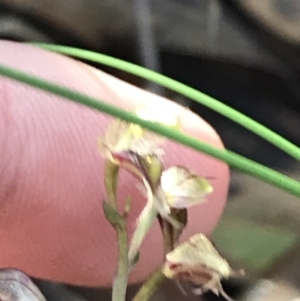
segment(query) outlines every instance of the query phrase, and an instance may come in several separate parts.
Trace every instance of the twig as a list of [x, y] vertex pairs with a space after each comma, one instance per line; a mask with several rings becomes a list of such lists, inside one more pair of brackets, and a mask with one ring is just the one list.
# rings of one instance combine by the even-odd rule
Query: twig
[[146, 301], [150, 300], [158, 289], [163, 283], [166, 279], [162, 272], [162, 268], [161, 267], [154, 272], [153, 272], [143, 285], [135, 296], [132, 301]]

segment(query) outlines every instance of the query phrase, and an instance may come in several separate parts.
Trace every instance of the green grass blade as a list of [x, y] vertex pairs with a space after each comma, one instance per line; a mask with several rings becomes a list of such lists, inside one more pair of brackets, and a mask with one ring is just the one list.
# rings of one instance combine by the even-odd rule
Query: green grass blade
[[138, 124], [156, 133], [201, 152], [205, 153], [211, 156], [226, 162], [233, 167], [266, 182], [275, 186], [292, 194], [300, 197], [300, 183], [297, 181], [251, 160], [248, 159], [227, 150], [221, 150], [182, 133], [165, 126], [145, 120], [141, 119], [134, 114], [94, 98], [60, 85], [55, 84], [37, 77], [3, 65], [0, 65], [0, 75], [32, 86], [73, 101], [121, 119]]
[[82, 59], [99, 63], [122, 70], [157, 83], [185, 96], [213, 110], [244, 127], [274, 145], [294, 158], [300, 161], [300, 148], [283, 137], [245, 115], [217, 100], [191, 87], [158, 73], [134, 64], [115, 58], [102, 54], [86, 50], [79, 49], [71, 47], [56, 45], [35, 43], [31, 45], [35, 45], [44, 49], [64, 54]]

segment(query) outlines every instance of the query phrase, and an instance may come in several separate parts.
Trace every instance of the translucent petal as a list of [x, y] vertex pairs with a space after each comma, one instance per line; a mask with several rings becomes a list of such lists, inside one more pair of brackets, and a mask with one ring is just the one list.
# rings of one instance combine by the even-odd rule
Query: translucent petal
[[[166, 138], [144, 129], [139, 125], [129, 123], [125, 121], [116, 119], [108, 127], [104, 136], [104, 148], [108, 148], [113, 153], [128, 151], [132, 151], [139, 155], [143, 156], [159, 152], [159, 147], [165, 142]], [[178, 115], [174, 114], [166, 114], [161, 110], [157, 110], [156, 107], [152, 109], [148, 108], [138, 109], [135, 112], [136, 115], [143, 119], [163, 124], [180, 130], [180, 119]], [[108, 154], [105, 150], [103, 152], [103, 147], [100, 147], [101, 154]]]
[[232, 274], [232, 270], [229, 265], [227, 261], [223, 258], [215, 247], [209, 239], [205, 235], [201, 234], [197, 234], [192, 236], [188, 241], [182, 244], [175, 248], [172, 252], [168, 253], [166, 257], [167, 261], [173, 264], [180, 264], [192, 266], [199, 266], [203, 265], [210, 269], [214, 270], [224, 277], [228, 277]]
[[198, 204], [204, 201], [206, 196], [213, 191], [213, 188], [207, 180], [196, 175], [190, 170], [185, 167], [181, 166], [175, 166], [170, 168], [163, 172], [161, 179], [161, 185], [164, 191], [169, 205], [174, 208], [187, 208]]
[[141, 108], [136, 110], [135, 112], [137, 116], [145, 120], [149, 120], [150, 121], [155, 122], [166, 125], [167, 126], [174, 127], [180, 129], [180, 116], [177, 114], [172, 114], [168, 113], [167, 114], [165, 110], [160, 110], [156, 107], [152, 108], [149, 107], [145, 108]]
[[112, 151], [117, 152], [118, 152], [130, 149], [130, 145], [132, 138], [132, 133], [131, 131], [128, 123], [124, 121], [120, 120], [114, 120], [108, 127], [105, 133], [105, 140], [107, 145]]

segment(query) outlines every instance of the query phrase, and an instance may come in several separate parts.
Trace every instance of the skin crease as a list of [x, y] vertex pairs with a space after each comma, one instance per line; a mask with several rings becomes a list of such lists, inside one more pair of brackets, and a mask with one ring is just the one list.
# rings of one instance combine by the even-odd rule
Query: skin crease
[[[96, 138], [104, 134], [105, 128], [112, 119], [108, 116], [20, 83], [0, 77], [0, 123], [1, 127], [0, 146], [1, 161], [0, 166], [0, 255], [0, 267], [18, 268], [33, 276], [50, 280], [88, 286], [111, 286], [117, 258], [117, 251], [114, 231], [103, 216], [101, 203], [105, 196], [103, 184], [103, 160], [97, 151]], [[180, 114], [184, 131], [215, 146], [222, 148], [222, 142], [214, 130], [198, 116], [167, 100], [137, 88], [72, 59], [38, 49], [31, 46], [0, 40], [0, 64], [4, 64], [69, 87], [127, 109], [133, 109], [138, 106], [154, 105], [158, 111], [167, 114]], [[213, 192], [204, 203], [189, 210], [189, 223], [183, 234], [183, 240], [198, 232], [210, 234], [220, 218], [226, 201], [229, 179], [229, 171], [226, 164], [168, 140], [164, 147], [165, 154], [164, 159], [166, 167], [177, 164], [184, 165], [201, 175], [212, 177]], [[140, 261], [130, 277], [130, 283], [144, 280], [154, 268], [162, 263], [162, 241], [158, 223], [153, 226], [142, 247]], [[133, 204], [128, 224], [129, 232], [133, 232], [136, 217], [146, 202], [134, 179], [127, 172], [121, 172], [119, 194], [121, 203], [128, 196], [132, 196]]]

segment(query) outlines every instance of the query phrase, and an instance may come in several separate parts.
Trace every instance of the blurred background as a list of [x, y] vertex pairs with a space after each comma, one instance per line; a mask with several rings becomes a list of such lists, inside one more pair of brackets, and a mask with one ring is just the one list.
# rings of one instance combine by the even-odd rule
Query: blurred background
[[[56, 43], [88, 49], [104, 53], [136, 63], [160, 72], [200, 90], [220, 100], [253, 118], [300, 146], [300, 0], [114, 0], [0, 0], [0, 39]], [[225, 290], [237, 300], [290, 300], [300, 295], [297, 289], [300, 284], [300, 205], [299, 200], [254, 179], [233, 171], [228, 205], [221, 221], [213, 235], [214, 241], [234, 266], [243, 266], [247, 271], [247, 279], [225, 282]], [[155, 85], [120, 71], [101, 66], [96, 66], [103, 70], [131, 83], [158, 93], [186, 106], [200, 115], [217, 129], [227, 148], [287, 174], [300, 180], [299, 165], [282, 152], [230, 121], [200, 105]], [[109, 300], [109, 290], [77, 288], [36, 280], [48, 300], [99, 300], [99, 297]], [[186, 300], [174, 286], [168, 284], [156, 295], [156, 301], [172, 298]], [[194, 297], [190, 299], [218, 300], [208, 293], [203, 297]]]

